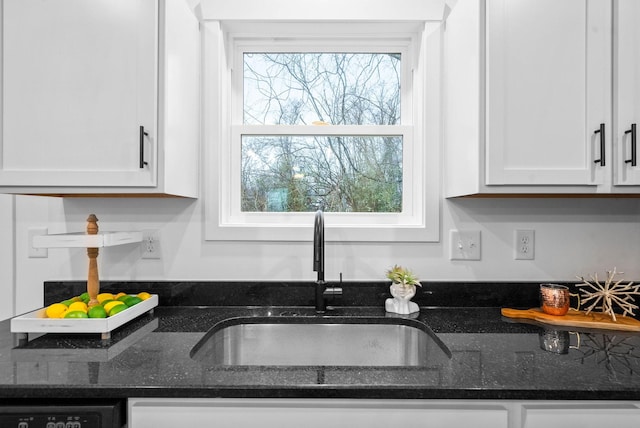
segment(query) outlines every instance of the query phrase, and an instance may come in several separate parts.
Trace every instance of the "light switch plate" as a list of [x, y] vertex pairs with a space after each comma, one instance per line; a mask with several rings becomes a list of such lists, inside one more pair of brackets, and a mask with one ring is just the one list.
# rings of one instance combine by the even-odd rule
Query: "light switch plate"
[[450, 260], [481, 260], [481, 232], [478, 230], [461, 231], [457, 230], [450, 230]]

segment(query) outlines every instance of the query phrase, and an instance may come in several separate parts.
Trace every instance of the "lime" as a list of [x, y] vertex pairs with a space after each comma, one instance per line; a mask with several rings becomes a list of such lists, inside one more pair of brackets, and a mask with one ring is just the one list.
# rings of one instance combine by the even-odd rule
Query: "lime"
[[106, 310], [107, 314], [111, 315], [111, 312], [114, 307], [121, 306], [127, 307], [124, 302], [123, 302], [115, 300], [113, 301], [111, 301], [103, 305], [105, 310]]
[[107, 313], [103, 306], [98, 305], [90, 308], [87, 313], [89, 318], [105, 318], [107, 317]]
[[142, 301], [139, 297], [130, 295], [120, 297], [119, 301], [121, 301], [125, 303], [128, 307], [130, 307]]
[[116, 296], [116, 300], [125, 302], [126, 304], [126, 300], [133, 296], [131, 296], [126, 294], [123, 294], [119, 296]]
[[80, 311], [67, 311], [67, 312], [64, 316], [64, 318], [88, 318], [88, 316], [86, 312]]
[[127, 306], [130, 307], [143, 301], [142, 299], [136, 296], [128, 296], [130, 297], [124, 300], [124, 301]]
[[90, 300], [90, 298], [88, 294], [88, 292], [85, 292], [78, 296], [81, 300], [86, 302]]
[[122, 305], [117, 305], [111, 308], [111, 309], [108, 313], [109, 316], [113, 316], [129, 308], [128, 307], [126, 304], [120, 304]]
[[65, 304], [61, 303], [55, 303], [51, 305], [46, 308], [45, 312], [48, 318], [63, 318], [68, 309], [68, 308]]
[[75, 302], [71, 299], [67, 299], [69, 300], [65, 300], [61, 302], [59, 303], [61, 303], [68, 307], [69, 306], [73, 303]]

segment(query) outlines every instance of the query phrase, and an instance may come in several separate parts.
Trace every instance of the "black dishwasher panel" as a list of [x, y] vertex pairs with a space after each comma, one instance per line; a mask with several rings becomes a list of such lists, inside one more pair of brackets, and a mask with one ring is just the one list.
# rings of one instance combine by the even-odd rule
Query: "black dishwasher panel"
[[40, 400], [36, 402], [28, 400], [22, 400], [18, 402], [4, 403], [0, 404], [0, 427], [5, 428], [122, 428], [126, 426], [125, 415], [125, 402], [118, 400], [88, 403], [74, 400], [68, 400], [63, 403], [58, 400], [49, 402]]

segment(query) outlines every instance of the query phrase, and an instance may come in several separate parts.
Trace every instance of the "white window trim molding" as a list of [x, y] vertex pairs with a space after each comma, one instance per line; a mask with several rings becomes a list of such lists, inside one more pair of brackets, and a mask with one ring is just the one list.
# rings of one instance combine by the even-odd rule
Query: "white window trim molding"
[[[403, 213], [325, 213], [325, 240], [330, 241], [355, 242], [436, 242], [440, 240], [439, 225], [440, 221], [441, 107], [440, 83], [441, 79], [441, 29], [439, 23], [422, 23], [418, 41], [413, 43], [415, 47], [412, 80], [413, 92], [422, 91], [422, 104], [412, 103], [409, 122], [414, 130], [407, 135], [406, 125], [394, 126], [388, 132], [428, 144], [407, 144], [411, 149], [402, 154], [406, 166], [409, 161], [413, 179], [409, 207], [403, 201]], [[226, 39], [225, 26], [219, 21], [206, 21], [203, 26], [203, 119], [205, 212], [205, 239], [227, 241], [310, 241], [313, 237], [313, 213], [241, 213], [231, 210], [230, 176], [233, 169], [229, 161], [232, 155], [234, 134], [239, 135], [233, 127], [233, 113], [230, 107], [233, 87], [231, 73], [233, 58], [232, 48]], [[351, 23], [344, 27], [352, 31], [363, 31], [369, 35], [386, 28], [384, 24], [364, 23], [359, 29]], [[311, 132], [307, 126], [284, 126], [285, 131], [298, 135]], [[323, 127], [323, 133], [341, 134], [354, 126]], [[235, 33], [240, 33], [245, 26], [231, 23]], [[402, 24], [394, 23], [391, 27], [395, 33]], [[248, 126], [236, 126], [246, 132]], [[256, 32], [256, 26], [253, 22], [250, 27]], [[252, 132], [261, 132], [258, 126]], [[379, 130], [386, 127], [373, 126]], [[409, 26], [415, 29], [415, 22]], [[365, 130], [360, 126], [360, 134]]]
[[201, 12], [203, 19], [224, 21], [233, 20], [271, 20], [324, 21], [405, 21], [409, 20], [420, 21], [441, 21], [445, 12], [445, 0], [395, 0], [391, 2], [384, 0], [323, 0], [301, 6], [300, 0], [200, 0], [189, 0], [194, 8], [198, 8]]

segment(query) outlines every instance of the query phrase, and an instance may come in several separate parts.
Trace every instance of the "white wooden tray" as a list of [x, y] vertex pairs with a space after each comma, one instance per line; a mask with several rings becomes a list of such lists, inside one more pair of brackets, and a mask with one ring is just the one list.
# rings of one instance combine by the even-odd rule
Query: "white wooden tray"
[[119, 313], [107, 318], [91, 318], [75, 319], [63, 318], [59, 319], [55, 318], [47, 318], [45, 314], [46, 308], [42, 308], [11, 319], [11, 332], [27, 334], [30, 333], [100, 333], [103, 339], [109, 339], [112, 331], [152, 309], [158, 305], [158, 295], [151, 295], [151, 297]]
[[28, 361], [45, 362], [102, 362], [109, 361], [159, 327], [159, 320], [156, 318], [149, 318], [144, 325], [129, 333], [124, 337], [113, 344], [105, 347], [82, 348], [62, 346], [47, 348], [23, 348], [18, 346], [11, 349], [11, 361], [22, 362]]
[[142, 232], [135, 231], [129, 232], [100, 232], [95, 235], [90, 235], [84, 232], [43, 235], [34, 236], [32, 244], [34, 248], [75, 248], [79, 247], [88, 248], [98, 248], [107, 247], [139, 242], [142, 242]]

